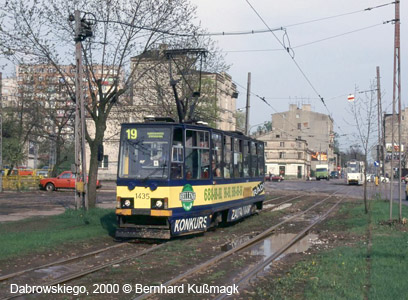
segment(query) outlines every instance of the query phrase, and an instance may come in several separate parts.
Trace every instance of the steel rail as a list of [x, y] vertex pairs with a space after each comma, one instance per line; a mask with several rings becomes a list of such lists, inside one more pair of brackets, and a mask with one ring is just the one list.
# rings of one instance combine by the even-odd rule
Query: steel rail
[[[272, 255], [249, 270], [242, 276], [241, 276], [239, 280], [234, 283], [240, 286], [245, 285], [249, 280], [257, 275], [261, 271], [275, 260], [281, 255], [288, 249], [300, 240], [315, 226], [327, 218], [330, 213], [344, 200], [345, 195], [333, 205], [326, 213], [321, 216], [315, 221], [304, 229], [299, 233]], [[219, 300], [223, 299], [229, 295], [225, 294], [220, 294], [214, 299]]]
[[277, 207], [281, 206], [281, 205], [293, 200], [297, 199], [304, 196], [305, 195], [300, 195], [293, 197], [289, 199], [288, 199], [276, 204], [272, 207], [267, 208], [263, 208], [260, 212], [266, 212], [271, 210]]
[[[314, 204], [305, 210], [298, 213], [282, 221], [266, 230], [244, 243], [236, 247], [218, 255], [211, 259], [187, 271], [164, 283], [163, 286], [167, 286], [172, 285], [197, 272], [205, 269], [210, 266], [227, 257], [235, 253], [251, 246], [271, 235], [275, 230], [275, 229], [288, 222], [306, 213], [315, 207], [323, 203], [334, 196], [338, 192], [343, 189], [340, 188], [322, 200]], [[132, 300], [139, 300], [144, 299], [149, 296], [153, 295], [155, 293], [145, 293], [147, 294], [142, 294]]]
[[[53, 281], [42, 284], [40, 285], [43, 286], [52, 286], [66, 282], [92, 273], [108, 267], [112, 265], [120, 263], [124, 261], [142, 256], [150, 252], [158, 249], [165, 245], [165, 243], [157, 245], [156, 245], [137, 253], [111, 261], [108, 263], [103, 264], [83, 271], [77, 272], [62, 278], [57, 279]], [[13, 295], [10, 297], [3, 298], [0, 300], [4, 300], [11, 299], [25, 295], [27, 294], [23, 293], [21, 294], [17, 294]]]
[[0, 282], [6, 280], [10, 279], [15, 277], [26, 273], [29, 272], [59, 264], [63, 264], [64, 263], [82, 258], [93, 255], [115, 248], [121, 247], [125, 245], [128, 245], [130, 243], [122, 243], [120, 244], [119, 244], [107, 247], [90, 252], [80, 255], [69, 257], [65, 259], [61, 259], [50, 263], [38, 266], [23, 270], [7, 274], [0, 277]]

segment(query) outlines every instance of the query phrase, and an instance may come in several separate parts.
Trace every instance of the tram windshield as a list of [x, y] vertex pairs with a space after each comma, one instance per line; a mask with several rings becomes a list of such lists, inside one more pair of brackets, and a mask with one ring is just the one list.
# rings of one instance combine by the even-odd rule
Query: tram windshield
[[151, 179], [164, 179], [168, 178], [169, 168], [169, 162], [170, 128], [160, 128], [134, 127], [125, 128], [122, 132], [121, 141], [121, 151], [119, 161], [119, 177], [124, 178]]
[[360, 171], [360, 165], [358, 163], [354, 162], [348, 162], [347, 167], [347, 172], [350, 173], [359, 173]]

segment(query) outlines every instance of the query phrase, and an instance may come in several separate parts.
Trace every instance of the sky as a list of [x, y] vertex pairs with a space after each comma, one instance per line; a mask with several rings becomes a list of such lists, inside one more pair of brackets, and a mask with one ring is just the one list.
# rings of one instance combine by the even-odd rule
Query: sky
[[[355, 94], [357, 102], [365, 93], [354, 92], [370, 90], [370, 85], [376, 77], [376, 67], [380, 66], [381, 87], [383, 99], [383, 110], [392, 113], [394, 49], [394, 24], [385, 22], [395, 19], [395, 6], [391, 5], [364, 11], [365, 9], [393, 2], [386, 0], [345, 0], [341, 1], [325, 0], [273, 0], [191, 0], [197, 7], [197, 22], [209, 32], [238, 32], [268, 29], [261, 19], [272, 29], [283, 27], [290, 41], [290, 45], [294, 52], [294, 59], [282, 48], [283, 30], [274, 31], [277, 40], [271, 32], [247, 35], [227, 36], [214, 36], [213, 38], [225, 55], [226, 63], [231, 65], [228, 72], [238, 85], [239, 97], [237, 103], [237, 108], [245, 107], [248, 72], [251, 72], [251, 92], [250, 125], [253, 126], [271, 120], [271, 113], [287, 111], [290, 104], [310, 103], [314, 111], [331, 115], [334, 121], [334, 131], [340, 134], [340, 149], [344, 151], [352, 144], [358, 143], [354, 122], [347, 99], [348, 94]], [[404, 20], [404, 11], [408, 11], [404, 0], [400, 5], [401, 19], [401, 95], [403, 109], [407, 103], [405, 95], [408, 87], [405, 74], [408, 66], [407, 50], [408, 32], [407, 24]], [[272, 107], [267, 105], [253, 94], [264, 97]], [[323, 104], [318, 95], [324, 98], [327, 108]], [[260, 16], [255, 13], [248, 1]], [[286, 38], [285, 45], [289, 45]]]

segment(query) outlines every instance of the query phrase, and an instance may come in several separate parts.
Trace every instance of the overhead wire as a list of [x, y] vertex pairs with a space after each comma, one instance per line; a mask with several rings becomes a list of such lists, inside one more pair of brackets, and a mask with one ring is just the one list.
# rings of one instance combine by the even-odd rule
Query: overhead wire
[[[283, 114], [282, 112], [278, 112], [265, 98], [265, 97], [260, 96], [257, 94], [251, 91], [250, 94], [256, 97], [262, 101], [272, 109], [275, 113], [279, 114]], [[285, 133], [290, 136], [294, 138], [298, 138], [298, 136], [296, 136], [293, 134], [285, 130], [281, 129], [279, 129], [280, 131]], [[294, 128], [296, 128], [295, 124], [291, 123], [290, 121], [285, 118], [281, 118]], [[244, 86], [237, 82], [233, 80], [234, 83], [241, 88], [246, 91], [247, 90]], [[309, 135], [311, 133], [307, 132], [306, 132], [302, 129], [297, 129], [303, 134]], [[316, 140], [323, 142], [327, 142], [327, 140], [316, 138]], [[335, 122], [332, 119], [333, 123]]]
[[311, 20], [288, 25], [279, 27], [272, 29], [268, 27], [268, 29], [248, 30], [238, 31], [224, 32], [226, 31], [207, 33], [203, 32], [199, 33], [197, 32], [191, 33], [187, 33], [173, 32], [169, 30], [163, 30], [155, 28], [149, 28], [151, 27], [137, 25], [121, 21], [117, 21], [109, 20], [110, 21], [95, 19], [95, 22], [106, 23], [115, 23], [121, 25], [129, 26], [137, 29], [160, 33], [173, 36], [188, 37], [211, 36], [224, 36], [249, 35], [267, 33], [273, 31], [277, 31], [284, 30], [285, 28], [297, 26], [326, 20], [340, 17], [372, 10], [394, 4], [397, 2], [393, 2], [387, 3], [350, 12]]
[[287, 52], [292, 59], [292, 60], [305, 79], [308, 83], [309, 85], [320, 99], [323, 104], [330, 115], [330, 112], [323, 98], [314, 86], [303, 70], [300, 66], [295, 59], [293, 49], [289, 47], [291, 46], [288, 47], [282, 42], [270, 28], [268, 24], [266, 22], [258, 12], [252, 5], [249, 1], [250, 0], [245, 0], [258, 17], [262, 22], [270, 31], [275, 38], [279, 43]]

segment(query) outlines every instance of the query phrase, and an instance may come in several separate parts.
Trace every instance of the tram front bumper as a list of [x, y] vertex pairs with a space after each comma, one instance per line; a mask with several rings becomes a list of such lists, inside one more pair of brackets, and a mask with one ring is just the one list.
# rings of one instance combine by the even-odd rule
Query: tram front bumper
[[116, 230], [115, 237], [118, 238], [137, 238], [158, 239], [169, 239], [171, 238], [171, 234], [169, 229], [145, 228], [119, 228]]
[[142, 215], [159, 216], [168, 217], [172, 216], [172, 210], [168, 210], [150, 209], [116, 209], [116, 215], [128, 216], [137, 215]]

